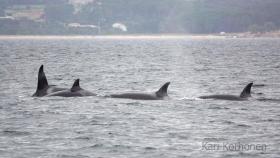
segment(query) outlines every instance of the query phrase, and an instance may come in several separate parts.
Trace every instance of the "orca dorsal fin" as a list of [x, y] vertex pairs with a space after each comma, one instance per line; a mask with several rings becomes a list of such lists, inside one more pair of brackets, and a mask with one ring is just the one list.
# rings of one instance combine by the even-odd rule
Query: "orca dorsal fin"
[[167, 90], [170, 83], [171, 82], [166, 82], [156, 93], [157, 97], [163, 97], [167, 96]]
[[79, 79], [76, 79], [71, 89], [71, 92], [75, 92], [76, 91], [81, 90], [79, 83]]
[[44, 67], [42, 64], [39, 69], [38, 76], [37, 91], [40, 90], [44, 89], [44, 88], [48, 87], [48, 82], [44, 72]]
[[241, 98], [246, 98], [251, 97], [251, 88], [253, 84], [253, 82], [252, 82], [247, 85], [246, 86], [243, 90], [240, 95]]

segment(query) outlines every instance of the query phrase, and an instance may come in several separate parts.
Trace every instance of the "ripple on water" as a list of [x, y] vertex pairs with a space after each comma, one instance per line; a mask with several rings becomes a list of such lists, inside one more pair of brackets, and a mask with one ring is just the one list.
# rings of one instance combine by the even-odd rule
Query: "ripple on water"
[[80, 140], [85, 140], [89, 141], [91, 138], [87, 136], [78, 136], [80, 137], [76, 137], [75, 139]]
[[72, 155], [68, 154], [58, 154], [53, 157], [64, 158], [90, 158], [90, 156], [87, 156], [79, 154]]
[[222, 122], [225, 124], [231, 125], [236, 123], [235, 122], [227, 120]]
[[245, 124], [238, 124], [235, 126], [239, 127], [244, 128], [251, 128], [252, 126]]
[[149, 151], [153, 150], [157, 150], [157, 148], [153, 147], [146, 147], [143, 149]]
[[31, 133], [30, 132], [22, 131], [14, 130], [10, 129], [6, 129], [2, 131], [3, 136], [4, 135], [13, 136], [24, 136], [31, 135]]
[[177, 138], [181, 140], [188, 140], [190, 136], [189, 137], [189, 133], [180, 132], [176, 133], [172, 132], [173, 133], [168, 133], [169, 137], [173, 138]]
[[276, 119], [268, 118], [269, 119], [264, 119], [261, 121], [266, 122], [280, 122], [280, 120]]
[[209, 107], [208, 108], [208, 109], [221, 110], [229, 110], [231, 108], [220, 106], [211, 106]]
[[87, 148], [103, 148], [104, 146], [104, 144], [97, 143], [97, 144], [92, 145]]
[[251, 86], [256, 87], [265, 87], [267, 85], [263, 84], [254, 84]]
[[204, 138], [203, 141], [206, 142], [222, 142], [227, 140], [229, 139], [223, 138], [210, 137], [208, 138]]
[[280, 99], [272, 98], [259, 98], [256, 100], [263, 102], [271, 102], [280, 103]]

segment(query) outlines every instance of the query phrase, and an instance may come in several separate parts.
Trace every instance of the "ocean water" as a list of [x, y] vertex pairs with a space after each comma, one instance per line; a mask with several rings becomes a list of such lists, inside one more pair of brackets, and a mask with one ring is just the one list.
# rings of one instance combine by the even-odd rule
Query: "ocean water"
[[[280, 157], [280, 39], [241, 39], [178, 37], [167, 37], [161, 36], [155, 37], [144, 36], [140, 37], [48, 37], [17, 37], [0, 39], [0, 101], [0, 158], [69, 158], [114, 157], [119, 158], [168, 157], [261, 157]], [[53, 84], [70, 89], [75, 79], [79, 78], [81, 87], [99, 95], [95, 97], [65, 98], [59, 97], [47, 97], [37, 98], [31, 97], [36, 89], [38, 68], [43, 63], [49, 84]], [[113, 93], [132, 92], [150, 92], [155, 91], [167, 81], [171, 82], [168, 90], [169, 98], [165, 100], [151, 101], [106, 98], [102, 97]], [[239, 94], [248, 82], [254, 82], [252, 89], [252, 98], [246, 101], [201, 100], [198, 96], [212, 94]]]

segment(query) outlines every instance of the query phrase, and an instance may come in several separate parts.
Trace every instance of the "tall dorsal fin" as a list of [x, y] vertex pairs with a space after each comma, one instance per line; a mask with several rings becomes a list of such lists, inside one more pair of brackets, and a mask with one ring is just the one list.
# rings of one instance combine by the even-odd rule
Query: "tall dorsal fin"
[[253, 84], [253, 82], [252, 82], [248, 84], [243, 90], [240, 95], [241, 98], [244, 98], [251, 97], [251, 88]]
[[170, 83], [171, 82], [166, 82], [156, 93], [157, 97], [162, 97], [167, 96], [167, 90]]
[[44, 88], [48, 87], [48, 82], [44, 72], [44, 68], [42, 64], [39, 69], [38, 76], [37, 91], [40, 90], [44, 89]]
[[76, 91], [81, 90], [79, 83], [79, 79], [76, 79], [71, 89], [71, 92], [75, 92]]

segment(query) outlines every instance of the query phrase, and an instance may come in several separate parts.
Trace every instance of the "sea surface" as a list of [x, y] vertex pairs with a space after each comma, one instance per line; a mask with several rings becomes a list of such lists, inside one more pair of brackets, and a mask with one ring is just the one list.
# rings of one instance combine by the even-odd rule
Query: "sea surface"
[[[0, 158], [7, 158], [117, 158], [147, 158], [222, 157], [271, 158], [280, 157], [280, 39], [275, 38], [239, 39], [204, 37], [149, 36], [81, 37], [18, 37], [0, 37]], [[81, 87], [85, 89], [98, 94], [98, 96], [73, 98], [51, 97], [34, 98], [30, 96], [36, 91], [38, 68], [43, 64], [49, 84], [53, 84], [70, 89], [75, 79], [79, 78]], [[109, 98], [103, 97], [114, 93], [131, 92], [154, 92], [167, 81], [171, 82], [168, 91], [169, 99], [152, 101]], [[221, 94], [234, 94], [239, 95], [245, 85], [253, 81], [252, 96], [248, 101], [203, 100], [197, 98], [202, 95]]]

